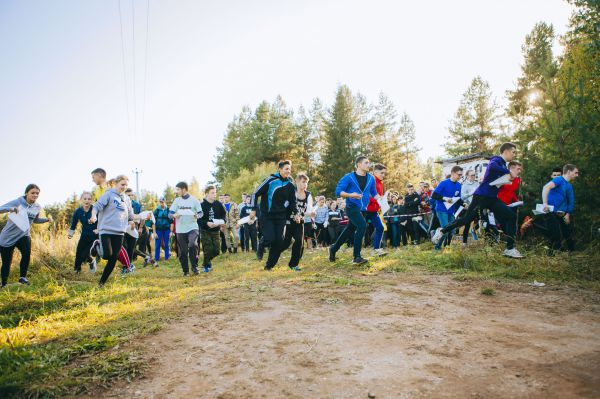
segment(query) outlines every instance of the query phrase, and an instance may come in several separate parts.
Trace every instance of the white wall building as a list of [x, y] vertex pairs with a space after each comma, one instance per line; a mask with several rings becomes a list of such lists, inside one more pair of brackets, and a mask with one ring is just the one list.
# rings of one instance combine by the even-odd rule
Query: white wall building
[[459, 164], [463, 169], [463, 175], [466, 175], [467, 170], [475, 170], [477, 180], [480, 181], [482, 180], [488, 165], [491, 155], [484, 153], [476, 153], [452, 158], [443, 159], [436, 162], [442, 164], [442, 180], [449, 176], [452, 167]]

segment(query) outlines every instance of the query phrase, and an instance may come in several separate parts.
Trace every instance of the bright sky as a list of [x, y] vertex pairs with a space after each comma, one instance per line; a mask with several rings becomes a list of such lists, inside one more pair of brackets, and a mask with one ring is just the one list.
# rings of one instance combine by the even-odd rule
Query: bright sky
[[271, 102], [279, 93], [290, 106], [310, 105], [314, 96], [331, 105], [338, 84], [345, 84], [374, 102], [381, 90], [391, 98], [399, 112], [406, 111], [415, 122], [422, 158], [443, 154], [440, 145], [447, 134], [446, 127], [471, 79], [478, 74], [489, 81], [494, 94], [502, 101], [505, 91], [514, 87], [522, 60], [521, 44], [536, 22], [547, 21], [561, 34], [565, 32], [572, 6], [562, 0], [446, 1], [311, 0], [283, 1], [184, 1], [150, 0], [148, 56], [145, 64], [147, 0], [122, 0], [126, 87], [125, 87], [118, 0], [0, 0], [0, 168], [2, 172], [0, 204], [16, 198], [31, 181], [41, 186], [40, 203], [47, 204], [92, 187], [90, 172], [94, 167], [105, 167], [110, 177], [141, 168], [140, 187], [161, 193], [167, 182], [172, 184], [196, 176], [202, 184], [211, 178], [212, 161], [230, 120], [245, 104], [255, 108], [263, 98]]

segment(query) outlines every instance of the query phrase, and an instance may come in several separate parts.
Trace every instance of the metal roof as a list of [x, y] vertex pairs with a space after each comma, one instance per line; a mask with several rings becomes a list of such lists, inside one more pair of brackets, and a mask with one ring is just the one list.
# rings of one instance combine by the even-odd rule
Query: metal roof
[[491, 159], [492, 155], [491, 155], [487, 153], [479, 152], [481, 153], [474, 153], [451, 158], [442, 159], [438, 161], [435, 161], [435, 163], [440, 163], [457, 162], [464, 161], [472, 159], [480, 158]]

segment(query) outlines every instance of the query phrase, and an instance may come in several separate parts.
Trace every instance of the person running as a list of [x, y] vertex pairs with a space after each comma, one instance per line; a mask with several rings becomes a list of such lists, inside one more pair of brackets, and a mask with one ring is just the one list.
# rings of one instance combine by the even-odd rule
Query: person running
[[125, 194], [129, 181], [125, 175], [120, 175], [115, 178], [115, 187], [107, 190], [94, 204], [92, 208], [92, 214], [89, 219], [89, 223], [94, 223], [98, 222], [98, 229], [100, 240], [94, 243], [90, 252], [94, 257], [97, 252], [107, 263], [100, 279], [99, 286], [103, 287], [113, 270], [119, 257], [119, 254], [122, 250], [125, 231], [129, 227], [135, 227], [133, 209], [130, 204], [130, 198]]
[[[374, 229], [373, 242], [374, 255], [381, 256], [387, 255], [385, 251], [381, 246], [384, 230], [383, 224], [379, 215], [380, 205], [374, 198], [370, 198], [366, 214], [366, 220], [371, 223]], [[383, 180], [388, 169], [381, 163], [374, 164], [373, 174], [375, 181], [376, 190], [379, 196], [383, 196], [384, 192], [384, 187]]]
[[511, 183], [501, 186], [498, 193], [498, 197], [504, 204], [509, 205], [519, 201], [518, 192], [521, 182], [520, 174], [522, 173], [522, 164], [519, 162], [514, 160], [508, 163], [508, 169], [512, 175], [516, 176]]
[[445, 234], [453, 230], [471, 223], [474, 219], [476, 214], [479, 209], [487, 209], [491, 211], [501, 220], [506, 224], [505, 233], [507, 237], [506, 249], [503, 253], [505, 256], [513, 258], [522, 258], [523, 256], [515, 247], [516, 223], [516, 215], [503, 203], [497, 197], [499, 188], [490, 184], [502, 176], [508, 175], [511, 182], [516, 176], [511, 175], [505, 164], [511, 161], [516, 157], [517, 150], [515, 144], [507, 142], [501, 145], [500, 150], [500, 156], [495, 156], [491, 158], [486, 170], [483, 180], [480, 185], [474, 193], [472, 202], [464, 216], [453, 221], [443, 228], [438, 228], [432, 239], [433, 243], [437, 244]]
[[420, 227], [418, 219], [416, 219], [418, 214], [420, 213], [419, 207], [421, 202], [421, 196], [415, 190], [413, 185], [409, 183], [407, 186], [407, 193], [405, 197], [405, 203], [404, 207], [407, 214], [412, 215], [408, 220], [407, 225], [407, 230], [411, 238], [412, 244], [416, 245], [420, 244]]
[[[454, 214], [458, 206], [458, 200], [460, 200], [461, 190], [461, 185], [459, 181], [462, 177], [463, 173], [463, 168], [457, 165], [453, 167], [452, 166], [450, 178], [442, 181], [439, 184], [432, 194], [432, 198], [437, 201], [436, 206], [436, 214], [441, 227], [444, 227], [454, 220]], [[451, 231], [438, 241], [434, 248], [436, 251], [440, 251], [443, 244], [448, 245], [451, 243], [452, 237]], [[452, 204], [449, 208], [446, 204]]]
[[41, 206], [36, 202], [40, 193], [40, 188], [35, 184], [29, 184], [25, 190], [25, 195], [0, 206], [0, 214], [8, 212], [14, 214], [20, 214], [22, 211], [27, 217], [26, 226], [19, 226], [9, 218], [5, 226], [0, 233], [0, 257], [2, 262], [1, 271], [1, 283], [0, 288], [4, 288], [7, 284], [8, 279], [13, 256], [15, 248], [21, 253], [19, 283], [25, 285], [29, 285], [27, 274], [31, 256], [31, 246], [30, 227], [32, 223], [37, 224], [42, 224], [51, 221], [47, 218], [40, 218]]
[[92, 192], [93, 200], [96, 201], [109, 189], [108, 185], [106, 181], [106, 171], [101, 168], [96, 168], [91, 172], [92, 180], [96, 186]]
[[[466, 173], [466, 178], [462, 184], [461, 189], [461, 199], [463, 202], [464, 209], [468, 209], [472, 201], [473, 195], [479, 186], [479, 182], [476, 180], [476, 174], [474, 169], [469, 169]], [[477, 213], [473, 222], [466, 225], [463, 229], [463, 244], [466, 245], [468, 241], [468, 237], [469, 231], [471, 231], [473, 240], [477, 242], [478, 238], [476, 232], [479, 221], [479, 217]]]
[[91, 273], [96, 273], [96, 259], [90, 255], [90, 250], [95, 240], [98, 239], [97, 230], [97, 223], [90, 223], [89, 220], [92, 214], [92, 194], [89, 192], [83, 192], [80, 198], [81, 206], [74, 212], [71, 225], [68, 234], [68, 238], [71, 240], [73, 236], [78, 223], [82, 225], [80, 237], [76, 249], [74, 269], [78, 275], [81, 271], [81, 266], [84, 261], [87, 261]]
[[344, 243], [346, 243], [351, 236], [353, 237], [353, 264], [358, 265], [369, 262], [361, 256], [362, 244], [366, 230], [366, 222], [364, 214], [371, 197], [379, 200], [380, 197], [376, 190], [376, 185], [375, 178], [368, 172], [370, 167], [370, 162], [368, 158], [364, 156], [359, 156], [355, 161], [356, 170], [347, 174], [341, 178], [336, 187], [336, 196], [340, 196], [346, 199], [345, 213], [349, 220], [349, 222], [334, 244], [329, 249], [329, 258], [330, 262], [335, 262], [337, 252]]
[[161, 246], [164, 246], [164, 257], [165, 261], [169, 259], [170, 255], [170, 249], [169, 247], [171, 226], [173, 222], [169, 217], [169, 209], [167, 206], [165, 197], [161, 197], [159, 200], [159, 206], [153, 211], [155, 220], [155, 232], [156, 236], [155, 241], [155, 260], [157, 263], [160, 259]]
[[198, 224], [201, 230], [200, 236], [203, 254], [203, 265], [204, 272], [208, 273], [213, 268], [212, 260], [220, 254], [220, 230], [224, 227], [223, 225], [215, 224], [215, 220], [225, 220], [227, 216], [226, 206], [217, 200], [216, 186], [210, 185], [205, 188], [205, 197], [201, 203], [202, 217], [198, 219]]
[[290, 177], [292, 168], [292, 163], [288, 160], [278, 162], [278, 172], [271, 175], [264, 180], [253, 193], [250, 205], [253, 207], [252, 216], [256, 216], [257, 209], [257, 199], [260, 198], [260, 217], [259, 222], [261, 226], [262, 234], [262, 241], [259, 245], [257, 253], [257, 259], [262, 260], [265, 247], [269, 247], [269, 255], [265, 266], [265, 270], [270, 271], [276, 265], [281, 253], [284, 242], [284, 231], [287, 221], [296, 207], [296, 190]]
[[312, 194], [307, 190], [309, 178], [305, 173], [299, 173], [295, 179], [296, 185], [296, 210], [291, 214], [286, 226], [283, 246], [281, 251], [285, 251], [291, 245], [293, 239], [292, 252], [288, 266], [295, 271], [301, 271], [299, 264], [303, 254], [304, 244], [304, 217], [307, 215], [314, 216], [315, 212], [313, 209], [313, 201]]
[[224, 194], [224, 202], [223, 204], [227, 212], [225, 222], [223, 229], [225, 236], [226, 241], [227, 249], [230, 253], [237, 253], [238, 247], [238, 222], [240, 218], [237, 204], [231, 201], [231, 196], [228, 194]]
[[257, 234], [256, 217], [251, 216], [252, 211], [252, 207], [250, 206], [251, 196], [246, 194], [245, 201], [240, 211], [240, 219], [248, 217], [248, 222], [241, 225], [239, 229], [244, 231], [243, 237], [245, 241], [242, 249], [249, 253], [251, 248], [254, 253], [257, 249]]
[[[568, 251], [574, 251], [574, 242], [572, 238], [572, 216], [574, 209], [575, 200], [574, 191], [571, 182], [579, 176], [579, 169], [574, 165], [568, 164], [563, 167], [561, 176], [556, 177], [544, 186], [542, 192], [542, 198], [544, 211], [549, 213], [547, 217], [548, 225], [548, 231], [550, 235], [550, 255], [561, 249], [562, 240], [566, 240]], [[550, 206], [554, 209], [550, 212]]]
[[198, 267], [198, 247], [199, 229], [197, 220], [203, 216], [200, 201], [188, 193], [188, 185], [184, 182], [179, 182], [176, 186], [176, 192], [178, 196], [174, 201], [169, 210], [169, 217], [176, 220], [175, 229], [177, 237], [179, 259], [182, 269], [184, 277], [189, 277], [189, 264], [191, 264], [192, 272], [195, 276], [199, 274]]

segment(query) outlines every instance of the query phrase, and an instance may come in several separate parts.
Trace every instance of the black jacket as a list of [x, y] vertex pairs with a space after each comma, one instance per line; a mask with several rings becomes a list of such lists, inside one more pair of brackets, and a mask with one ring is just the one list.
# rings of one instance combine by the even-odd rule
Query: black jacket
[[205, 199], [201, 203], [202, 213], [203, 211], [203, 216], [198, 220], [198, 224], [201, 230], [208, 231], [218, 231], [220, 228], [220, 226], [209, 228], [207, 224], [208, 222], [212, 222], [216, 219], [226, 220], [226, 210], [223, 204], [216, 200], [212, 204]]
[[269, 219], [288, 219], [297, 208], [295, 191], [296, 189], [291, 178], [283, 179], [279, 173], [271, 175], [262, 182], [252, 195], [250, 204], [255, 210], [257, 207], [257, 203], [260, 199], [260, 213], [262, 218]]

